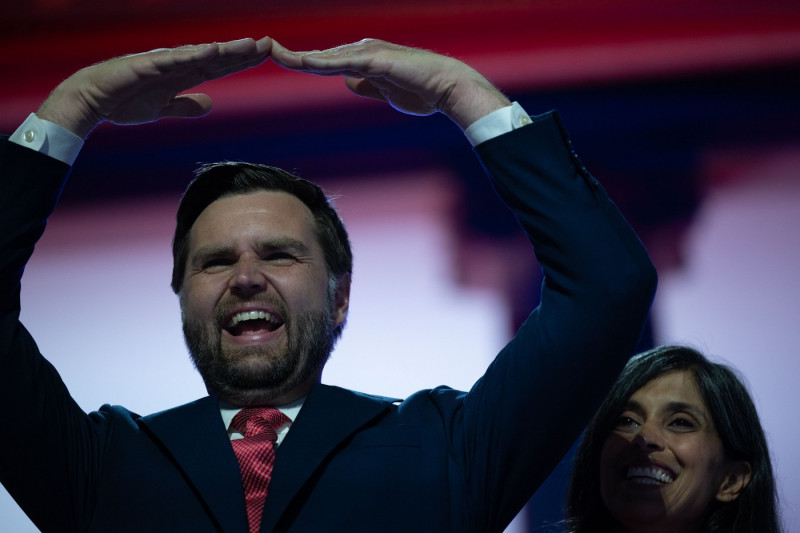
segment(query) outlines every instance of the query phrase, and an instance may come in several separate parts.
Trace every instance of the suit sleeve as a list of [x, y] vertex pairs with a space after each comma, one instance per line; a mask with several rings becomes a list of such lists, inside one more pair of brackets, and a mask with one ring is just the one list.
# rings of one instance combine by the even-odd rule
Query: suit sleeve
[[453, 440], [464, 463], [478, 531], [501, 531], [531, 496], [577, 438], [634, 350], [655, 292], [656, 273], [644, 247], [597, 180], [590, 175], [578, 158], [555, 112], [533, 118], [534, 123], [476, 146], [476, 150], [499, 196], [513, 212], [533, 246], [544, 276], [540, 303], [465, 398], [458, 426], [463, 429], [463, 438]]
[[71, 531], [76, 523], [76, 498], [85, 488], [76, 486], [89, 478], [86, 470], [93, 447], [93, 430], [88, 417], [72, 399], [55, 369], [43, 358], [30, 334], [19, 321], [21, 279], [26, 264], [55, 206], [70, 170], [68, 165], [2, 138], [0, 144], [1, 193], [0, 198], [0, 404], [0, 427], [4, 428], [0, 435], [0, 481], [37, 526], [43, 530]]

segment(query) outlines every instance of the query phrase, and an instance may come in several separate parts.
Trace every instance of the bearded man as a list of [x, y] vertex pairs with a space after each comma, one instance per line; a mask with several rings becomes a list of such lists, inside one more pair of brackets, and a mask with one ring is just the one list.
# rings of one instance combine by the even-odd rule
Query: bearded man
[[[471, 67], [450, 57], [368, 39], [324, 51], [294, 53], [268, 37], [155, 51], [118, 58], [81, 70], [63, 82], [9, 139], [0, 139], [3, 193], [0, 197], [0, 390], [5, 408], [0, 411], [0, 480], [41, 531], [137, 532], [150, 531], [223, 532], [500, 532], [514, 518], [580, 433], [634, 349], [655, 289], [655, 271], [641, 243], [598, 183], [581, 164], [555, 112], [531, 116]], [[403, 112], [422, 116], [442, 112], [466, 133], [500, 198], [511, 208], [532, 244], [545, 275], [541, 303], [469, 392], [442, 387], [420, 391], [405, 399], [371, 396], [321, 383], [321, 371], [347, 319], [353, 258], [345, 229], [321, 189], [272, 166], [224, 162], [202, 168], [183, 198], [177, 214], [172, 285], [179, 298], [186, 342], [210, 394], [191, 403], [144, 417], [109, 404], [90, 414], [83, 413], [20, 321], [20, 277], [84, 140], [98, 123], [139, 124], [169, 117], [199, 117], [211, 110], [207, 95], [183, 92], [204, 81], [258, 66], [268, 58], [285, 68], [322, 75], [342, 75], [355, 94], [384, 101]]]

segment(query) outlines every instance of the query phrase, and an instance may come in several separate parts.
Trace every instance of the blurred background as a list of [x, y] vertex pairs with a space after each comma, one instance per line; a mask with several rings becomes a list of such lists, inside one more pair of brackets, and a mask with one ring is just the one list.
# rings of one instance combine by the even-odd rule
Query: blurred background
[[[11, 133], [60, 80], [82, 67], [113, 56], [176, 45], [270, 35], [291, 49], [322, 49], [370, 36], [445, 53], [475, 66], [532, 114], [558, 108], [584, 162], [605, 186], [644, 241], [659, 269], [660, 284], [642, 344], [685, 343], [739, 369], [749, 383], [770, 440], [787, 532], [800, 531], [800, 439], [797, 336], [800, 310], [800, 4], [795, 0], [726, 0], [647, 2], [629, 0], [361, 1], [239, 2], [31, 0], [4, 4], [0, 27], [0, 132]], [[86, 411], [113, 402], [147, 415], [206, 394], [182, 343], [177, 303], [169, 289], [171, 232], [178, 199], [198, 162], [244, 160], [281, 166], [316, 181], [334, 196], [353, 237], [356, 262], [350, 320], [323, 380], [367, 392], [401, 396], [441, 384], [467, 389], [538, 301], [540, 279], [535, 258], [512, 217], [494, 195], [466, 139], [445, 117], [411, 117], [351, 95], [339, 79], [310, 77], [270, 65], [202, 86], [216, 101], [211, 116], [195, 121], [166, 121], [133, 128], [101, 126], [90, 137], [23, 281], [23, 319]], [[570, 454], [508, 531], [557, 532]], [[0, 530], [16, 533], [36, 530], [0, 488]]]

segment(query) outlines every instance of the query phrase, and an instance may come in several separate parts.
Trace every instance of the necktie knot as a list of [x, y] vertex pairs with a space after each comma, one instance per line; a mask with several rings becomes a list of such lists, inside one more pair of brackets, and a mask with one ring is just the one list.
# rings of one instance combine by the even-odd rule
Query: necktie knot
[[289, 421], [288, 417], [276, 409], [265, 407], [245, 408], [235, 415], [231, 423], [233, 427], [247, 438], [258, 436], [262, 439], [274, 442], [277, 440], [277, 435], [276, 430], [285, 423]]

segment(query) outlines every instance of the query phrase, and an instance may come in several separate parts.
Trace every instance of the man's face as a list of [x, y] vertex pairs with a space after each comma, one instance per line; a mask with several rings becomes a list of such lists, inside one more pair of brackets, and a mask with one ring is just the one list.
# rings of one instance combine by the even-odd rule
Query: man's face
[[222, 198], [209, 205], [196, 220], [189, 234], [188, 254], [180, 300], [185, 338], [193, 359], [210, 392], [215, 392], [225, 401], [238, 405], [283, 404], [304, 396], [318, 379], [334, 343], [334, 331], [346, 318], [349, 294], [349, 279], [342, 279], [336, 287], [331, 286], [323, 252], [314, 230], [311, 211], [299, 199], [287, 193], [275, 191], [259, 191]]

